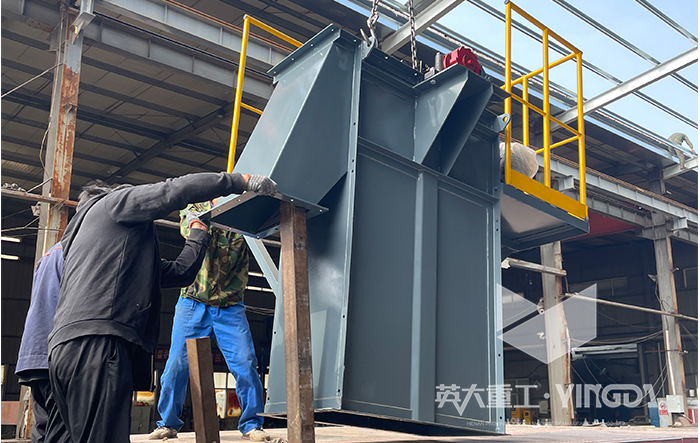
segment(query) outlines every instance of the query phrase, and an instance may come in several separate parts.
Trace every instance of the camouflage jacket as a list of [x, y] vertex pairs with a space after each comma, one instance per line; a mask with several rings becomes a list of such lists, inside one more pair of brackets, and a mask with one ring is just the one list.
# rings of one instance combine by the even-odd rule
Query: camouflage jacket
[[[244, 297], [244, 291], [248, 281], [249, 259], [247, 245], [243, 236], [222, 229], [210, 228], [211, 239], [207, 247], [202, 266], [192, 285], [181, 290], [180, 296], [193, 299], [215, 307], [226, 307], [234, 305], [242, 301]], [[189, 205], [180, 212], [181, 233], [186, 239], [189, 234], [189, 230], [185, 218], [185, 211], [203, 212], [210, 209], [214, 206], [208, 202]]]

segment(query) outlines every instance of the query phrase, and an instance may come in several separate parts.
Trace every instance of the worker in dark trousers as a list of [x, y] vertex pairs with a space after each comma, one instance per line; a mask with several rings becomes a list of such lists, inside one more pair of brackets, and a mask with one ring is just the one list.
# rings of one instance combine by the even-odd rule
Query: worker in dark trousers
[[[246, 191], [269, 195], [276, 193], [276, 184], [267, 177], [220, 173], [190, 174], [155, 184], [114, 189], [92, 198], [71, 221], [66, 229], [62, 243], [65, 261], [59, 301], [52, 331], [49, 337], [49, 373], [52, 390], [62, 418], [74, 443], [129, 443], [131, 399], [133, 388], [132, 362], [136, 351], [152, 353], [158, 337], [161, 298], [160, 287], [180, 287], [189, 285], [197, 273], [182, 275], [176, 261], [165, 267], [161, 264], [154, 221], [188, 204]], [[201, 249], [209, 240], [209, 235], [206, 229], [193, 229], [189, 239]], [[191, 229], [201, 222], [194, 213], [187, 222]]]
[[[49, 381], [48, 350], [48, 337], [53, 327], [53, 321], [58, 301], [64, 261], [60, 242], [49, 249], [37, 262], [34, 274], [30, 306], [26, 319], [15, 373], [19, 379], [19, 383], [30, 387], [32, 398], [32, 408], [34, 420], [31, 437], [32, 443], [62, 443], [70, 441], [66, 428], [62, 421], [51, 390]], [[91, 185], [83, 189], [83, 202], [104, 192], [103, 187]], [[84, 205], [78, 205], [77, 211], [81, 210]], [[199, 267], [194, 261], [191, 266]]]
[[69, 442], [69, 436], [58, 412], [50, 387], [48, 365], [48, 337], [53, 325], [53, 316], [58, 302], [61, 276], [63, 271], [63, 261], [61, 244], [57, 243], [37, 262], [33, 282], [30, 308], [26, 320], [16, 368], [16, 373], [19, 383], [30, 387], [31, 391], [34, 422], [30, 439], [34, 443], [52, 442], [59, 443]]

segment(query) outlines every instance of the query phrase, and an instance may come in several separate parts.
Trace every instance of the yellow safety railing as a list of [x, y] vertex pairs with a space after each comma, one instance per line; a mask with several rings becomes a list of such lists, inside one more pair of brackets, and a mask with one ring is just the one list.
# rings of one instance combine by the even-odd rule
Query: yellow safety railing
[[247, 45], [250, 33], [250, 26], [251, 24], [298, 48], [302, 43], [260, 21], [250, 16], [246, 15], [244, 19], [240, 57], [234, 102], [232, 126], [227, 167], [227, 172], [232, 172], [234, 167], [236, 150], [236, 146], [241, 107], [261, 115], [263, 111], [246, 104], [242, 103], [242, 96], [243, 84], [245, 73], [245, 67], [247, 52]]
[[[511, 169], [511, 154], [510, 147], [512, 134], [512, 119], [505, 131], [505, 183], [563, 209], [578, 218], [585, 219], [588, 215], [586, 202], [585, 160], [582, 77], [582, 52], [510, 1], [506, 3], [506, 53], [505, 82], [503, 89], [511, 96], [505, 99], [505, 112], [511, 116], [513, 99], [522, 105], [522, 118], [523, 144], [529, 147], [529, 109], [541, 115], [543, 120], [543, 147], [535, 152], [544, 156], [544, 184]], [[542, 30], [543, 56], [543, 67], [513, 80], [511, 63], [511, 35], [512, 23], [511, 16], [514, 11]], [[549, 70], [572, 59], [576, 59], [577, 87], [578, 131], [560, 121], [550, 113], [549, 94]], [[551, 188], [551, 177], [550, 164], [551, 150], [574, 141], [578, 141], [579, 185], [579, 200], [577, 201]], [[542, 74], [543, 92], [543, 105], [542, 110], [528, 101], [528, 80]], [[572, 52], [553, 62], [549, 62], [549, 38], [554, 39]], [[552, 122], [572, 133], [573, 136], [552, 145], [550, 131]], [[515, 95], [511, 90], [517, 85], [521, 85], [522, 97]]]

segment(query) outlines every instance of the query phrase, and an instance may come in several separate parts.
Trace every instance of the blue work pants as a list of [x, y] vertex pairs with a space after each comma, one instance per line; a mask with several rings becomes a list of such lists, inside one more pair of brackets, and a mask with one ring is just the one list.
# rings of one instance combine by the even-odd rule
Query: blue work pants
[[241, 302], [232, 306], [223, 308], [213, 307], [191, 299], [180, 297], [175, 309], [170, 350], [164, 371], [161, 377], [161, 388], [158, 409], [162, 419], [157, 422], [157, 426], [165, 426], [179, 430], [184, 423], [180, 418], [185, 400], [189, 374], [186, 345], [186, 339], [210, 337], [215, 340], [228, 366], [236, 381], [236, 391], [242, 411], [238, 427], [243, 434], [257, 428], [262, 428], [263, 418], [257, 415], [263, 412], [262, 386], [257, 370], [257, 361], [248, 322], [245, 313], [245, 305]]

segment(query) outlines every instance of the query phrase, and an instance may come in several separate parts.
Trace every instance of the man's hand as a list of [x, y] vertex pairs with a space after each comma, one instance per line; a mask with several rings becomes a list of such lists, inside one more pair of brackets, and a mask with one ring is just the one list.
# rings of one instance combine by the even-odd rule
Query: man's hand
[[187, 211], [185, 217], [186, 215], [186, 220], [188, 228], [191, 229], [209, 230], [209, 220], [207, 219], [203, 220], [201, 217], [203, 213], [197, 212]]
[[255, 192], [261, 195], [271, 196], [275, 194], [278, 190], [276, 182], [268, 177], [260, 175], [245, 175], [246, 180], [245, 191]]

